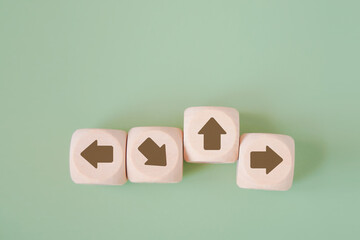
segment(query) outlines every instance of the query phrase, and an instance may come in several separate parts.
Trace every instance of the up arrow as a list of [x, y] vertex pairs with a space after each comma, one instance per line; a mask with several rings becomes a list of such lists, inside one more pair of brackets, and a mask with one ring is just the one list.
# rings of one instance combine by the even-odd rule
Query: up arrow
[[252, 152], [250, 154], [250, 167], [253, 168], [265, 168], [266, 170], [266, 174], [268, 174], [282, 162], [283, 160], [281, 157], [268, 146], [266, 146], [266, 151]]
[[81, 156], [90, 163], [93, 167], [97, 168], [98, 167], [98, 163], [109, 163], [113, 162], [113, 147], [111, 146], [98, 146], [98, 143], [96, 139], [94, 142], [89, 145], [86, 149], [81, 152]]
[[217, 121], [212, 117], [211, 117], [198, 133], [199, 134], [203, 134], [204, 136], [204, 150], [220, 150], [221, 148], [221, 134], [226, 134], [225, 130], [221, 127]]
[[160, 148], [149, 136], [138, 148], [138, 150], [148, 159], [145, 163], [145, 165], [162, 166], [166, 166], [166, 153], [165, 144], [163, 144]]

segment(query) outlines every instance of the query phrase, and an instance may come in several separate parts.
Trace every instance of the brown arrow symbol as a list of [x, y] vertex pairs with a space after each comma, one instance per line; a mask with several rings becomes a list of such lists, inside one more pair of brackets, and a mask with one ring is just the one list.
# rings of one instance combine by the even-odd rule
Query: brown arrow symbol
[[163, 144], [160, 148], [149, 136], [138, 148], [138, 150], [148, 159], [145, 163], [145, 165], [162, 166], [166, 166], [167, 162], [166, 161], [166, 153], [165, 144]]
[[266, 146], [266, 151], [255, 152], [251, 152], [250, 155], [250, 167], [253, 168], [265, 168], [266, 170], [266, 174], [268, 174], [282, 162], [283, 160], [281, 157], [268, 146]]
[[221, 134], [226, 134], [225, 130], [223, 129], [213, 117], [211, 117], [198, 133], [199, 134], [203, 134], [204, 136], [204, 150], [220, 150], [221, 148]]
[[81, 156], [90, 163], [93, 167], [97, 168], [99, 162], [100, 163], [109, 163], [113, 162], [113, 147], [111, 146], [98, 146], [97, 140], [94, 141], [94, 142], [89, 145], [86, 149], [81, 152]]

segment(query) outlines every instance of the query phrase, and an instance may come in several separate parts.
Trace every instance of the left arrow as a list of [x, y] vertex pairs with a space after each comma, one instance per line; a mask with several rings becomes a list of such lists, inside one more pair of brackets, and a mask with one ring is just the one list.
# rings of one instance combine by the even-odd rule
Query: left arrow
[[97, 140], [94, 141], [94, 142], [89, 145], [86, 149], [81, 152], [81, 156], [90, 163], [93, 167], [97, 168], [99, 162], [100, 163], [109, 163], [113, 162], [113, 147], [111, 146], [99, 146]]

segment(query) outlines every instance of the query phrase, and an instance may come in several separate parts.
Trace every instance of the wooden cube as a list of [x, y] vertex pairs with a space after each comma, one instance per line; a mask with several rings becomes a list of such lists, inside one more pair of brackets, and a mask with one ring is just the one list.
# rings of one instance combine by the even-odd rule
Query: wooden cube
[[129, 130], [127, 156], [127, 169], [128, 177], [131, 182], [172, 183], [180, 182], [182, 180], [183, 170], [183, 155], [182, 132], [180, 129], [171, 127], [136, 127]]
[[238, 157], [239, 141], [239, 114], [237, 110], [233, 108], [223, 107], [190, 107], [185, 110], [184, 115], [184, 154], [185, 160], [189, 162], [208, 163], [231, 163], [236, 161]]
[[295, 144], [293, 139], [289, 136], [277, 134], [253, 133], [248, 133], [241, 136], [240, 142], [239, 159], [237, 169], [237, 185], [241, 188], [261, 189], [270, 190], [280, 190], [284, 191], [290, 189], [293, 181], [295, 158]]
[[117, 185], [121, 185], [127, 182], [125, 161], [126, 153], [126, 139], [127, 135], [125, 131], [118, 130], [98, 129], [79, 129], [74, 132], [72, 136], [70, 150], [70, 171], [72, 180], [76, 183], [85, 184]]

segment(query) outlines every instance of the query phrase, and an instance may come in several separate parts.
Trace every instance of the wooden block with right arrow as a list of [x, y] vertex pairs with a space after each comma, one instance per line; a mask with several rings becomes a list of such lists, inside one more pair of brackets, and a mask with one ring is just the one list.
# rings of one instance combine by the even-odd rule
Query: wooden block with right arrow
[[239, 159], [237, 169], [237, 183], [239, 187], [246, 188], [272, 190], [287, 190], [291, 187], [293, 179], [295, 158], [295, 147], [294, 140], [289, 136], [277, 134], [253, 133], [248, 133], [241, 136], [240, 144]]

